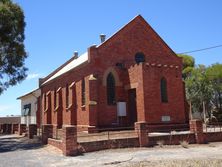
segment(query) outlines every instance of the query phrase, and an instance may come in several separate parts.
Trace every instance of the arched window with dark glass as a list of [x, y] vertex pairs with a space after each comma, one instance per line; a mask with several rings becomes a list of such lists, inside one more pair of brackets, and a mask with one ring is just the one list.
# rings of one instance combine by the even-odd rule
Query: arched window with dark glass
[[84, 78], [82, 79], [81, 90], [82, 102], [82, 106], [84, 106], [86, 101], [86, 97], [85, 86], [85, 79]]
[[66, 105], [67, 109], [69, 105], [69, 86], [70, 85], [66, 84]]
[[57, 102], [56, 104], [57, 100], [57, 95], [56, 88], [54, 88], [54, 110], [57, 106]]
[[114, 105], [115, 103], [115, 79], [112, 73], [109, 73], [107, 77], [107, 101], [108, 105]]
[[167, 87], [167, 82], [165, 78], [164, 77], [162, 78], [161, 79], [160, 87], [161, 91], [161, 102], [166, 103], [168, 102]]

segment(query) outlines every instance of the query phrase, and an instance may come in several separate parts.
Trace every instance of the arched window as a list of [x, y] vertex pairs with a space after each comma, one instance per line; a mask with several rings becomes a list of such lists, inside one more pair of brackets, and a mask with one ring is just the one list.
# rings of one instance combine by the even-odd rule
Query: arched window
[[108, 105], [114, 105], [115, 103], [115, 81], [114, 77], [112, 73], [109, 73], [107, 77], [107, 101]]
[[82, 106], [85, 105], [86, 98], [85, 95], [86, 97], [85, 86], [85, 79], [84, 78], [82, 79], [81, 90], [82, 102]]
[[46, 110], [47, 104], [46, 106], [47, 101], [46, 97], [47, 99], [46, 94], [47, 93], [43, 94], [44, 102], [44, 110]]
[[167, 89], [167, 82], [165, 78], [161, 78], [160, 88], [161, 90], [161, 100], [163, 103], [167, 103], [168, 102]]
[[69, 104], [69, 86], [70, 85], [66, 84], [66, 108], [68, 108]]
[[57, 106], [57, 102], [56, 104], [57, 100], [57, 95], [56, 88], [54, 88], [54, 110]]

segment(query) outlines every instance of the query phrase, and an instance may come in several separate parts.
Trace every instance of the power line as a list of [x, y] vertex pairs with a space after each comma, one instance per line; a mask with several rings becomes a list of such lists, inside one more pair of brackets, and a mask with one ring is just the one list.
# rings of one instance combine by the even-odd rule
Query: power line
[[217, 48], [222, 47], [222, 45], [215, 45], [217, 46], [213, 46], [205, 48], [194, 50], [183, 52], [177, 54], [185, 54], [189, 53], [198, 52], [206, 50], [214, 49]]

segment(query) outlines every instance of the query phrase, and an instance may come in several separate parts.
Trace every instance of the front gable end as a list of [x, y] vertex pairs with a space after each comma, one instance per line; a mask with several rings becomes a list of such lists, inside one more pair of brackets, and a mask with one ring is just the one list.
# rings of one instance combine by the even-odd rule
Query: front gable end
[[135, 57], [137, 53], [144, 53], [146, 62], [158, 63], [167, 64], [172, 64], [181, 66], [182, 63], [181, 58], [177, 57], [175, 53], [170, 48], [152, 28], [143, 18], [143, 17], [139, 15], [130, 22], [99, 46], [97, 47], [101, 56], [110, 61], [115, 60], [115, 61], [120, 60], [131, 61], [135, 63]]

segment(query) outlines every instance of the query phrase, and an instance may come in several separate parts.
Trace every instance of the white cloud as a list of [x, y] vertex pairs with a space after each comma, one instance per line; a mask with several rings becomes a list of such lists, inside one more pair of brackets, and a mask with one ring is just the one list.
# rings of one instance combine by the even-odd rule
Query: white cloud
[[41, 76], [39, 73], [31, 73], [30, 75], [29, 73], [26, 79], [29, 80], [37, 78]]

